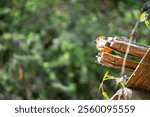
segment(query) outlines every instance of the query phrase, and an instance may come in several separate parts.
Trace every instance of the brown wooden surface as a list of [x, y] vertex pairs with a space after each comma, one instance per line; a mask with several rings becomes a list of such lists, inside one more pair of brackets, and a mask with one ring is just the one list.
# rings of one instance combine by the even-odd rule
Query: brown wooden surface
[[[141, 47], [134, 44], [131, 44], [130, 47], [129, 51], [129, 55], [135, 56], [138, 57], [143, 57], [147, 50], [146, 49]], [[128, 45], [128, 43], [120, 41], [115, 41], [111, 43], [110, 46], [112, 48], [117, 51], [121, 53], [125, 53], [127, 49]]]
[[[126, 51], [129, 43], [127, 38], [123, 37], [118, 37], [114, 38], [116, 37], [112, 38], [111, 36], [111, 40], [107, 40], [109, 41], [104, 45], [106, 46], [117, 52], [123, 53], [123, 55]], [[136, 43], [135, 45], [135, 43], [131, 43], [130, 46], [129, 52], [128, 54], [132, 56], [140, 57], [142, 58], [144, 56], [148, 49], [148, 46], [144, 46], [140, 44]]]
[[[122, 58], [118, 56], [113, 55], [108, 53], [101, 53], [103, 54], [99, 54], [97, 60], [98, 63], [101, 64], [105, 65], [105, 66], [113, 68], [120, 69], [122, 68], [123, 58]], [[133, 72], [135, 70], [138, 65], [138, 63], [130, 60], [127, 60], [126, 63], [125, 67], [125, 71], [128, 71]]]
[[142, 89], [148, 91], [150, 91], [150, 48], [142, 59], [141, 61], [133, 73], [128, 81], [127, 80], [126, 87], [137, 89]]

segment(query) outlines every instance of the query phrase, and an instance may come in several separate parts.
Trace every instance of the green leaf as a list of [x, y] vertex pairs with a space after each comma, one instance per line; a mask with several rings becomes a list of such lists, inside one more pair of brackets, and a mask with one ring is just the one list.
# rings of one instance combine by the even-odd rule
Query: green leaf
[[141, 13], [140, 18], [140, 22], [144, 22], [147, 18], [146, 17], [146, 12], [142, 12], [144, 13]]
[[150, 23], [147, 19], [145, 22], [146, 26], [150, 29]]

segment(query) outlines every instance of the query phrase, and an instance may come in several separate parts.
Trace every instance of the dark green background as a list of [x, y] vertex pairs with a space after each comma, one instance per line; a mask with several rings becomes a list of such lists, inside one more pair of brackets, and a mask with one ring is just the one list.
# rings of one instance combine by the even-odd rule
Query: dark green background
[[[0, 0], [0, 99], [103, 99], [101, 92], [98, 88], [104, 74], [108, 71], [110, 75], [119, 76], [120, 72], [95, 63], [97, 51], [94, 41], [99, 35], [112, 36], [124, 36], [128, 37], [135, 23], [139, 16], [141, 7], [145, 1], [139, 0]], [[143, 23], [138, 28], [139, 37], [138, 38], [138, 42], [146, 45], [149, 44], [149, 37], [150, 31]], [[114, 83], [112, 82], [106, 82], [105, 88], [110, 97], [114, 92]]]

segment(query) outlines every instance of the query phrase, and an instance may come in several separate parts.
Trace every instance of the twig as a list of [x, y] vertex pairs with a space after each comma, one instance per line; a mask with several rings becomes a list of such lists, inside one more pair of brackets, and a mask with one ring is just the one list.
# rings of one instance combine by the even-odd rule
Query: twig
[[[125, 68], [125, 66], [127, 58], [130, 48], [131, 42], [132, 44], [133, 37], [131, 36], [129, 39], [129, 44], [128, 44], [126, 52], [124, 58], [122, 67], [121, 76], [124, 76]], [[131, 35], [132, 35], [136, 32], [135, 31], [137, 28], [139, 24], [139, 20], [138, 20], [135, 25], [131, 33]]]

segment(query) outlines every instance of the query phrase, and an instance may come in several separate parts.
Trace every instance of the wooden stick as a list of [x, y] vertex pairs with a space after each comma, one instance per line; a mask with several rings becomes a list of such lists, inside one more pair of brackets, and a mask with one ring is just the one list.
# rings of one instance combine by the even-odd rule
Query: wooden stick
[[[119, 37], [111, 38], [113, 37], [108, 37], [108, 39], [109, 39], [105, 45], [106, 46], [110, 48], [115, 51], [125, 54], [126, 51], [129, 43], [127, 38], [123, 37]], [[144, 46], [140, 44], [136, 43], [137, 44], [133, 43], [132, 43], [130, 47], [129, 54], [130, 55], [142, 58], [144, 56], [148, 49], [148, 46]]]
[[[118, 38], [114, 38], [113, 41], [123, 41], [127, 43], [129, 43], [129, 39], [128, 39], [125, 37], [116, 37]], [[148, 50], [149, 46], [147, 45], [143, 45], [138, 43], [134, 43], [132, 42], [131, 44], [139, 46], [139, 47], [144, 49], [147, 50]]]
[[[108, 53], [101, 53], [103, 54], [99, 54], [97, 58], [97, 62], [100, 64], [102, 64], [108, 67], [112, 68], [121, 69], [122, 68], [123, 58], [122, 58], [118, 56], [113, 55]], [[135, 62], [130, 60], [127, 60], [126, 63], [125, 70], [128, 71], [133, 72], [137, 66], [139, 64]]]
[[[129, 43], [124, 42], [124, 43], [119, 41], [115, 41], [111, 43], [110, 46], [110, 47], [116, 51], [124, 54], [126, 51], [128, 44]], [[135, 56], [138, 57], [143, 57], [147, 50], [145, 50], [142, 48], [139, 47], [141, 46], [136, 46], [132, 44], [131, 45], [129, 51], [129, 55]]]

